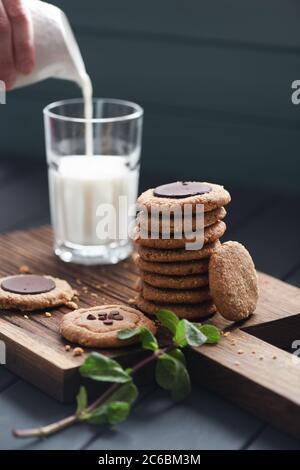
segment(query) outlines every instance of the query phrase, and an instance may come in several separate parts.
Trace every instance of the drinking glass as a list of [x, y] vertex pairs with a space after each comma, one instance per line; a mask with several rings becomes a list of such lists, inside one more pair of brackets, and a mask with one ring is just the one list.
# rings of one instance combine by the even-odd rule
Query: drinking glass
[[86, 104], [83, 100], [77, 99], [58, 102], [48, 105], [44, 110], [45, 135], [48, 170], [51, 217], [54, 234], [54, 249], [57, 256], [64, 261], [88, 265], [97, 264], [113, 264], [128, 257], [132, 252], [132, 244], [130, 234], [130, 227], [134, 219], [134, 208], [138, 189], [143, 119], [143, 109], [135, 103], [114, 99], [93, 99], [93, 119], [86, 119]]

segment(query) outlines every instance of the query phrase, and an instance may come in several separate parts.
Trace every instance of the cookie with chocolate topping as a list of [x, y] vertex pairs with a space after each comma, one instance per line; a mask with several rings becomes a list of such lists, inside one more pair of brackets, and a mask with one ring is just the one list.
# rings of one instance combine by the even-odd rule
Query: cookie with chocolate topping
[[153, 208], [160, 210], [169, 210], [179, 205], [182, 207], [186, 205], [191, 205], [195, 213], [197, 204], [204, 204], [204, 212], [210, 211], [226, 205], [230, 202], [231, 198], [229, 193], [222, 186], [211, 183], [195, 182], [176, 182], [149, 189], [141, 194], [138, 200], [138, 205], [145, 207], [149, 210]]
[[137, 329], [143, 326], [147, 328], [154, 334], [156, 333], [156, 325], [139, 311], [133, 308], [122, 305], [103, 305], [90, 308], [76, 310], [64, 316], [60, 326], [60, 331], [63, 337], [72, 342], [86, 347], [107, 348], [111, 348], [122, 347], [139, 341], [138, 337], [131, 338], [130, 340], [121, 340], [117, 337], [119, 332], [126, 329]]
[[48, 276], [25, 274], [27, 275], [18, 275], [6, 277], [0, 279], [0, 308], [5, 310], [14, 309], [25, 311], [31, 311], [44, 309], [62, 305], [67, 305], [73, 298], [78, 293], [64, 280]]

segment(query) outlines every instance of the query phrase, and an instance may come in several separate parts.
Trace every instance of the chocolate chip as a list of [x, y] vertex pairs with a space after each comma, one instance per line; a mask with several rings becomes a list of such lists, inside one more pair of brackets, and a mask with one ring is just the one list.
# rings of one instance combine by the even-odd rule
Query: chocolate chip
[[89, 314], [87, 317], [87, 320], [96, 320], [96, 318], [93, 314]]
[[108, 325], [112, 325], [113, 324], [113, 320], [105, 320], [104, 319], [103, 324]]
[[107, 320], [107, 315], [98, 315], [98, 320]]
[[119, 313], [119, 311], [117, 310], [111, 310], [110, 313], [112, 315], [118, 315]]
[[208, 193], [213, 189], [209, 185], [204, 183], [198, 182], [176, 182], [156, 187], [154, 191], [154, 195], [158, 197], [175, 198], [175, 199], [180, 198], [184, 198]]
[[113, 319], [117, 316], [119, 315], [119, 311], [114, 310], [116, 311], [111, 311], [108, 316], [109, 319]]
[[115, 315], [114, 318], [114, 320], [120, 321], [124, 319], [124, 317], [123, 316], [119, 314], [120, 315]]

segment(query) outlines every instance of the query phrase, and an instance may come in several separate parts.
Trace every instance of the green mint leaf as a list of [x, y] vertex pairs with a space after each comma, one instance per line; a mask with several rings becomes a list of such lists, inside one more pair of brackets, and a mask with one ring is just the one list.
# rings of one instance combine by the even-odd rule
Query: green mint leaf
[[108, 402], [113, 401], [119, 401], [126, 402], [131, 405], [135, 402], [138, 396], [138, 390], [132, 380], [130, 382], [126, 383], [119, 388], [119, 389], [114, 392], [108, 400]]
[[171, 311], [162, 309], [158, 311], [157, 310], [156, 315], [157, 317], [163, 326], [164, 326], [171, 331], [173, 335], [176, 333], [176, 328], [179, 322], [179, 320], [175, 313]]
[[131, 381], [131, 377], [122, 367], [119, 363], [99, 353], [93, 352], [87, 357], [85, 361], [80, 368], [80, 372], [82, 376], [98, 381], [110, 382], [121, 383], [125, 383]]
[[115, 424], [118, 422], [124, 421], [128, 416], [130, 412], [132, 404], [134, 403], [138, 395], [138, 391], [133, 381], [126, 383], [113, 393], [110, 398], [106, 400], [106, 402], [98, 407], [89, 414], [85, 418], [89, 423], [94, 424], [105, 424], [103, 423]]
[[200, 346], [206, 342], [207, 338], [203, 333], [196, 325], [192, 323], [187, 320], [183, 319], [184, 320], [180, 320], [177, 326], [176, 331], [174, 338], [174, 342], [178, 347], [183, 348], [187, 345], [194, 347]]
[[190, 380], [188, 372], [184, 364], [179, 360], [175, 358], [169, 354], [163, 354], [158, 360], [156, 365], [156, 369], [155, 373], [157, 382], [163, 389], [170, 390], [174, 400], [181, 400], [185, 398], [190, 392]]
[[182, 349], [177, 348], [172, 350], [168, 353], [170, 355], [181, 362], [182, 362], [182, 364], [186, 366], [186, 360], [184, 354], [181, 350]]
[[83, 386], [81, 386], [79, 390], [79, 392], [76, 398], [77, 402], [77, 407], [76, 412], [77, 416], [80, 416], [87, 406], [87, 403], [88, 401], [86, 388]]
[[177, 325], [175, 333], [173, 340], [176, 345], [180, 348], [184, 348], [187, 344], [185, 328], [185, 320], [180, 320]]
[[218, 342], [220, 339], [221, 335], [219, 329], [213, 325], [207, 324], [200, 325], [195, 324], [195, 325], [206, 337], [207, 338], [206, 343], [210, 344], [214, 344]]
[[150, 351], [155, 351], [159, 349], [159, 346], [157, 341], [151, 331], [144, 327], [143, 326], [140, 330], [140, 337], [142, 344], [143, 349], [152, 350]]
[[132, 338], [140, 334], [140, 329], [126, 329], [118, 332], [118, 338], [122, 340], [127, 340]]
[[207, 340], [206, 336], [203, 333], [200, 329], [199, 329], [192, 323], [187, 320], [183, 320], [185, 329], [185, 337], [188, 344], [189, 345], [193, 347], [197, 347], [203, 345]]
[[118, 401], [110, 403], [107, 409], [107, 419], [110, 425], [111, 424], [117, 424], [122, 422], [126, 420], [130, 413], [130, 406], [128, 403], [124, 402], [116, 402]]

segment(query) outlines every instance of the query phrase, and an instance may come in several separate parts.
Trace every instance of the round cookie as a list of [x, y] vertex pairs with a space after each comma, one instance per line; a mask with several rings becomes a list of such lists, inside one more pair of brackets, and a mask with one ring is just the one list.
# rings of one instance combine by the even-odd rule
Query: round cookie
[[145, 283], [143, 285], [142, 295], [145, 300], [149, 300], [155, 302], [159, 302], [173, 304], [198, 304], [207, 300], [210, 300], [211, 298], [210, 292], [208, 287], [204, 287], [196, 289], [186, 290], [165, 289], [153, 287]]
[[[156, 191], [162, 187], [147, 190], [138, 197], [138, 205], [145, 207], [149, 210], [154, 207], [160, 210], [169, 210], [174, 206], [179, 205], [182, 207], [185, 205], [192, 205], [194, 212], [196, 209], [196, 204], [203, 204], [205, 212], [213, 210], [217, 208], [228, 204], [231, 199], [230, 195], [222, 186], [210, 183], [186, 182], [176, 182], [168, 185], [164, 185], [165, 191]], [[201, 193], [201, 189], [197, 190], [197, 185], [202, 185], [205, 192]], [[182, 189], [181, 197], [177, 197]], [[163, 193], [170, 197], [162, 196]], [[158, 196], [155, 194], [161, 194]]]
[[208, 275], [206, 274], [191, 275], [183, 276], [170, 276], [155, 274], [147, 272], [141, 271], [140, 274], [141, 279], [148, 284], [154, 287], [172, 289], [194, 289], [208, 285]]
[[23, 311], [30, 311], [39, 310], [56, 306], [67, 304], [72, 300], [76, 293], [66, 281], [49, 276], [42, 276], [28, 274], [5, 277], [0, 279], [0, 308], [6, 310], [11, 309], [15, 309]]
[[209, 259], [201, 259], [197, 260], [176, 262], [170, 263], [146, 261], [143, 259], [136, 253], [134, 261], [140, 270], [144, 272], [170, 276], [182, 276], [207, 273], [208, 271], [208, 265]]
[[[135, 239], [135, 243], [147, 248], [162, 249], [171, 250], [176, 249], [180, 249], [185, 248], [186, 244], [195, 242], [196, 238], [192, 234], [191, 238], [184, 237], [179, 239], [173, 238], [165, 239], [159, 238], [155, 239], [147, 238], [142, 238], [140, 233], [138, 233]], [[224, 234], [226, 230], [226, 224], [222, 221], [220, 221], [204, 229], [204, 244], [212, 243], [221, 238]]]
[[201, 260], [209, 258], [215, 250], [220, 244], [219, 239], [217, 241], [206, 245], [200, 250], [187, 250], [183, 249], [171, 250], [164, 250], [160, 249], [148, 248], [141, 246], [137, 246], [138, 253], [143, 260], [158, 263], [169, 263], [185, 261], [197, 260]]
[[229, 241], [220, 246], [212, 256], [209, 263], [209, 281], [212, 297], [220, 314], [228, 320], [238, 321], [246, 318], [255, 311], [258, 299], [258, 284], [256, 270], [252, 259], [249, 253], [243, 245], [237, 242]]
[[[149, 233], [153, 232], [154, 233], [161, 233], [166, 232], [166, 228], [171, 233], [182, 233], [185, 227], [189, 227], [190, 222], [191, 224], [191, 230], [195, 232], [197, 225], [197, 221], [196, 216], [193, 216], [191, 222], [190, 221], [183, 223], [182, 217], [178, 218], [170, 217], [172, 218], [163, 221], [161, 217], [153, 217], [151, 220], [150, 214], [142, 211], [137, 216], [137, 223], [140, 227], [141, 231], [144, 230]], [[204, 227], [208, 227], [225, 218], [227, 213], [225, 207], [221, 207], [214, 210], [204, 213]]]
[[119, 340], [118, 333], [125, 329], [136, 329], [143, 326], [147, 328], [154, 334], [156, 333], [156, 327], [154, 323], [146, 317], [139, 311], [130, 307], [122, 305], [104, 305], [100, 306], [76, 310], [64, 316], [60, 326], [60, 332], [65, 338], [73, 343], [77, 343], [85, 347], [110, 348], [122, 347], [139, 341], [138, 336], [128, 340]]
[[143, 298], [140, 293], [135, 299], [136, 306], [141, 310], [146, 313], [150, 315], [155, 315], [156, 312], [161, 309], [165, 309], [173, 311], [178, 317], [193, 320], [210, 316], [216, 313], [216, 308], [213, 303], [209, 301], [198, 304], [175, 304], [155, 303], [147, 300]]

